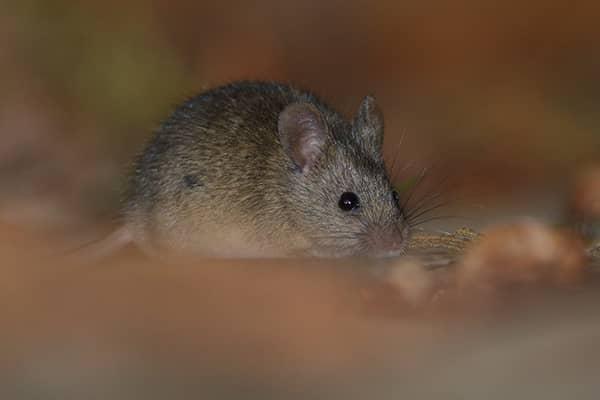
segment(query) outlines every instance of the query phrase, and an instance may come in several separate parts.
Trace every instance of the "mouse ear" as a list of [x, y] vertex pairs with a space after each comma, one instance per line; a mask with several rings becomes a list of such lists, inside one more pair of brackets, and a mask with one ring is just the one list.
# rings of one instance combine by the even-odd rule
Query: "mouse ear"
[[377, 105], [374, 96], [366, 96], [361, 103], [357, 114], [354, 120], [354, 128], [359, 137], [361, 138], [367, 149], [378, 155], [382, 154], [384, 123], [383, 114]]
[[321, 153], [325, 144], [327, 136], [327, 126], [319, 110], [313, 105], [309, 103], [294, 103], [289, 105], [280, 113], [278, 121], [278, 130], [282, 146], [285, 151], [299, 168], [304, 172], [308, 171], [314, 164]]

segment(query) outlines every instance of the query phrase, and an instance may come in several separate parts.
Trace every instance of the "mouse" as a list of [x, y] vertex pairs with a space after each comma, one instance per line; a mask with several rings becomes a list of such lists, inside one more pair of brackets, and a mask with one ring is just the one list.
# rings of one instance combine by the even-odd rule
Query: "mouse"
[[238, 81], [209, 89], [181, 103], [155, 132], [135, 161], [123, 202], [123, 226], [114, 236], [121, 242], [132, 242], [150, 256], [173, 252], [214, 257], [344, 257], [348, 256], [389, 257], [404, 254], [411, 231], [399, 193], [395, 189], [386, 170], [383, 154], [384, 117], [373, 96], [363, 98], [354, 117], [348, 120], [312, 92], [287, 84], [267, 81]]

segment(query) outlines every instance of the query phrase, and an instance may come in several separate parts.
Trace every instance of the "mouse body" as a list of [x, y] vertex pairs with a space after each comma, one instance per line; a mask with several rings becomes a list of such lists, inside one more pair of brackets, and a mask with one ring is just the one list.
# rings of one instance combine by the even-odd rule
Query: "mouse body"
[[382, 151], [383, 137], [383, 117], [373, 98], [369, 96], [364, 98], [355, 117], [349, 121], [312, 93], [275, 82], [241, 81], [208, 90], [184, 102], [164, 121], [135, 162], [124, 204], [124, 228], [132, 241], [149, 253], [157, 254], [169, 251], [220, 257], [257, 257], [302, 256], [336, 257], [357, 255], [372, 256], [390, 256], [400, 254], [405, 250], [409, 230], [398, 194], [394, 189], [385, 168]]

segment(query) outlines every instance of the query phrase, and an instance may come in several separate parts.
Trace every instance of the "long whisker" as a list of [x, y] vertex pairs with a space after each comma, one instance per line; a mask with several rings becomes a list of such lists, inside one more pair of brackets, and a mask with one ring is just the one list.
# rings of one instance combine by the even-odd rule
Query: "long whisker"
[[446, 219], [464, 219], [465, 217], [453, 215], [439, 215], [441, 216], [436, 216], [430, 217], [417, 221], [412, 222], [408, 225], [412, 228], [413, 228], [431, 221]]
[[407, 221], [413, 221], [422, 216], [447, 205], [447, 202], [440, 202], [442, 203], [437, 203], [428, 207], [423, 210], [422, 210], [415, 214], [411, 214], [408, 218], [407, 216]]
[[403, 132], [401, 137], [399, 141], [394, 146], [392, 163], [390, 167], [390, 176], [394, 176], [395, 172], [396, 163], [398, 160], [400, 152], [399, 150], [403, 143], [406, 136], [406, 132]]
[[390, 180], [393, 182], [397, 181], [400, 176], [406, 171], [407, 171], [412, 168], [415, 164], [415, 160], [409, 160], [396, 171], [390, 171]]
[[[413, 205], [409, 206], [409, 210], [406, 214], [406, 219], [413, 219], [426, 212], [425, 210], [431, 211], [436, 208], [438, 208], [437, 204], [444, 205], [454, 204], [461, 200], [465, 196], [460, 196], [454, 195], [447, 199], [447, 188], [443, 188], [442, 190], [432, 194], [425, 194], [419, 198], [414, 206]], [[445, 176], [441, 185], [444, 185], [449, 177]]]
[[420, 198], [414, 206], [410, 206], [408, 212], [406, 213], [407, 217], [417, 212], [423, 208], [431, 204], [431, 202], [438, 200], [446, 193], [441, 192], [437, 192], [432, 195], [426, 195]]
[[390, 175], [393, 176], [394, 176], [395, 172], [396, 164], [399, 158], [399, 155], [397, 151], [393, 156], [392, 162], [390, 166]]
[[444, 207], [452, 204], [456, 204], [463, 200], [466, 196], [453, 196], [450, 198], [441, 198], [441, 196], [433, 196], [429, 201], [424, 201], [416, 207], [410, 207], [409, 212], [405, 215], [406, 219], [410, 220], [415, 219], [422, 215], [441, 207]]
[[441, 204], [448, 205], [452, 201], [444, 199], [441, 194], [440, 196], [438, 196], [427, 198], [423, 201], [416, 207], [410, 207], [406, 215], [409, 218], [432, 206], [436, 204]]
[[412, 228], [423, 225], [424, 224], [433, 221], [442, 220], [446, 220], [451, 219], [456, 217], [452, 215], [437, 215], [439, 216], [434, 216], [415, 221], [412, 221], [409, 226]]
[[[450, 178], [450, 174], [445, 174], [447, 175], [442, 176], [435, 185], [439, 189], [435, 196], [436, 198], [438, 193], [441, 195], [450, 191], [455, 187], [458, 185], [454, 185], [450, 187], [446, 186]], [[417, 200], [416, 201], [417, 205], [423, 199], [427, 199], [430, 193], [426, 192]], [[413, 208], [413, 206], [410, 207]]]
[[405, 200], [402, 204], [400, 208], [404, 210], [415, 192], [417, 187], [422, 183], [423, 179], [427, 173], [428, 169], [427, 167], [424, 167], [421, 172], [416, 181], [411, 188]]

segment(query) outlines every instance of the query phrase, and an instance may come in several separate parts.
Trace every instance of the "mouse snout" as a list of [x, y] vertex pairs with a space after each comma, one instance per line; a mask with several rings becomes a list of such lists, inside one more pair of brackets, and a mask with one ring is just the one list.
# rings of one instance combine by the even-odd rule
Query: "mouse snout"
[[375, 257], [390, 257], [400, 255], [405, 251], [408, 234], [408, 229], [397, 226], [391, 226], [389, 227], [378, 227], [373, 229], [368, 236], [370, 244], [371, 252]]

